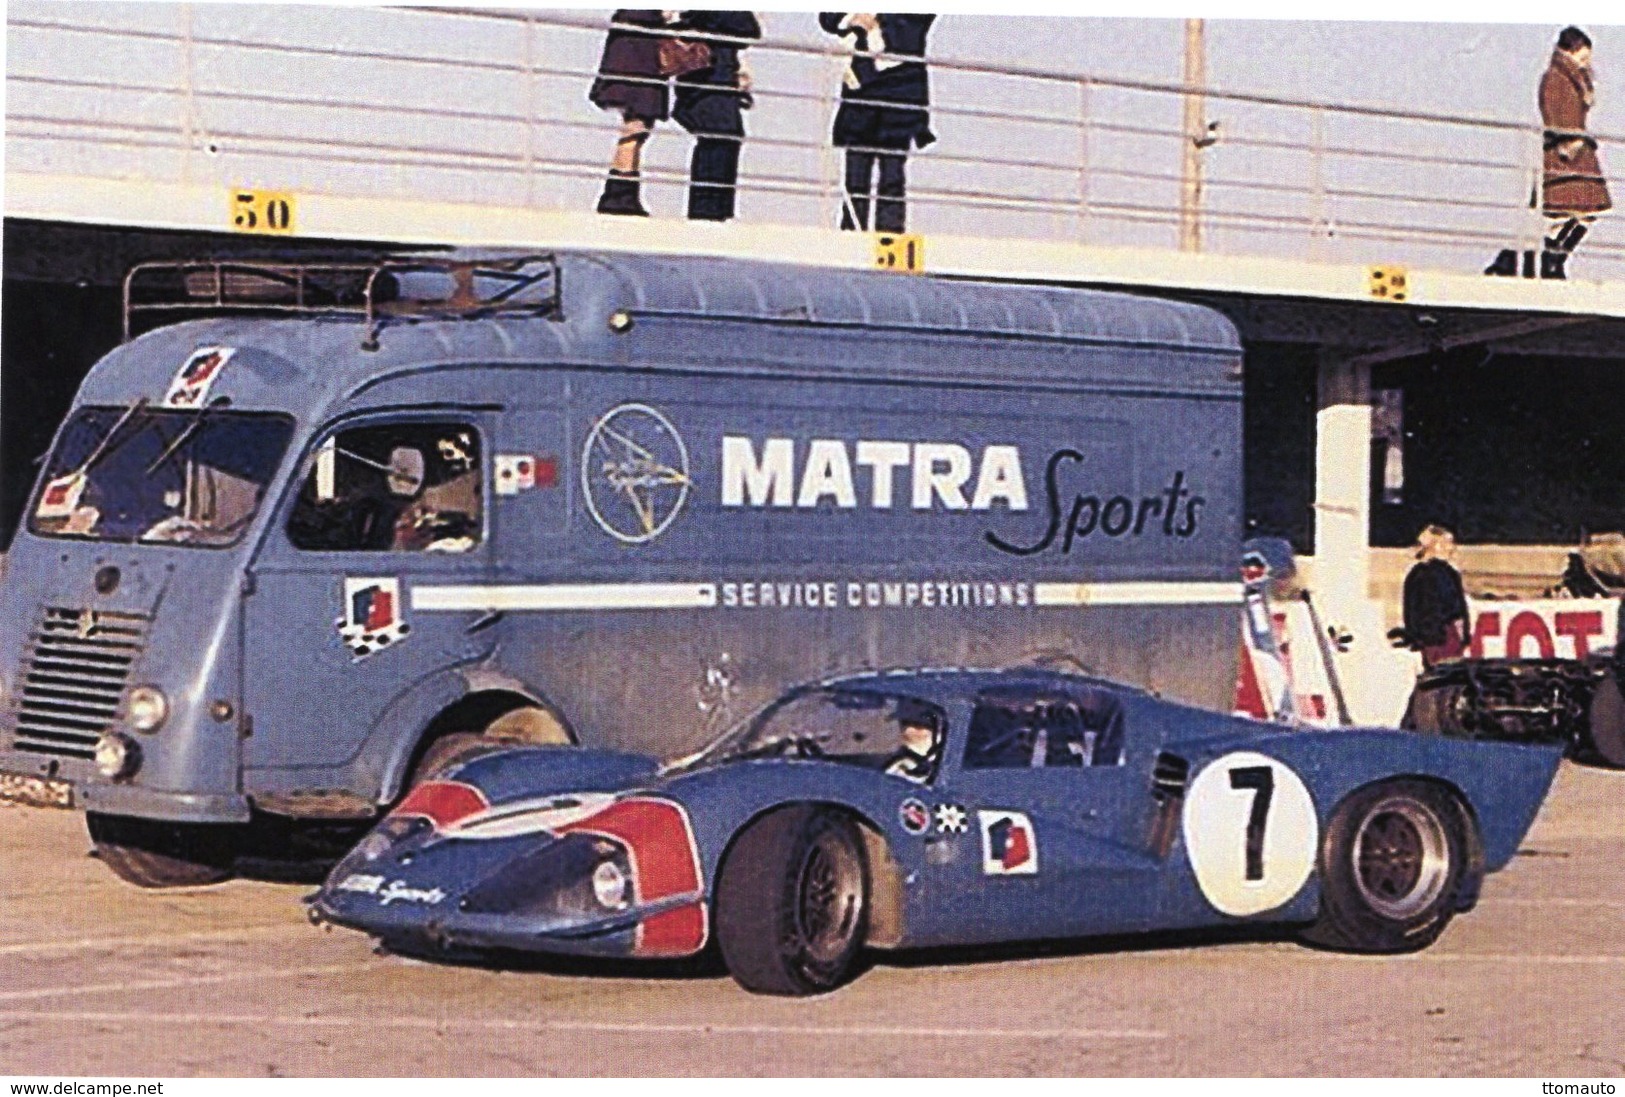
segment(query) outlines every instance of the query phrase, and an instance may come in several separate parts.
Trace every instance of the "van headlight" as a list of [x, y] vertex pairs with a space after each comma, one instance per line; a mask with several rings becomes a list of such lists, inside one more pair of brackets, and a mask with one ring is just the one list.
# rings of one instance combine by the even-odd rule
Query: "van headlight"
[[140, 686], [132, 690], [128, 698], [126, 718], [129, 725], [138, 732], [151, 733], [160, 728], [167, 718], [169, 706], [165, 694], [155, 686]]
[[141, 755], [139, 744], [128, 737], [116, 732], [109, 732], [99, 738], [95, 747], [95, 763], [99, 771], [110, 780], [120, 780], [131, 776], [140, 767]]

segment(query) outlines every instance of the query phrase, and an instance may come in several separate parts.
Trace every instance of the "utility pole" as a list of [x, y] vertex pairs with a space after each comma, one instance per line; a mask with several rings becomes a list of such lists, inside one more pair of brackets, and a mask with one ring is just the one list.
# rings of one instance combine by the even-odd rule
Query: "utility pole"
[[1204, 90], [1206, 83], [1205, 27], [1203, 19], [1186, 19], [1185, 23], [1182, 186], [1180, 214], [1180, 246], [1183, 251], [1198, 252], [1202, 250], [1201, 213], [1203, 201], [1203, 150], [1207, 143]]

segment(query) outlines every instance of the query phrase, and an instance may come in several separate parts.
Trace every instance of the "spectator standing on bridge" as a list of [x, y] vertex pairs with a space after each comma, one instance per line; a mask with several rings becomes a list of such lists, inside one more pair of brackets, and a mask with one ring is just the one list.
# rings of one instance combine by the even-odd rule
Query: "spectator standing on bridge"
[[738, 165], [745, 132], [742, 113], [752, 105], [750, 76], [741, 52], [762, 34], [758, 18], [749, 11], [685, 11], [680, 26], [697, 33], [693, 41], [704, 42], [709, 48], [709, 63], [677, 75], [673, 118], [696, 137], [691, 159], [688, 217], [695, 220], [727, 221], [735, 215]]
[[903, 233], [906, 221], [906, 158], [913, 147], [923, 148], [936, 140], [929, 126], [929, 83], [924, 57], [927, 35], [936, 16], [931, 14], [846, 13], [828, 12], [818, 15], [823, 30], [850, 41], [856, 53], [844, 78], [841, 104], [833, 122], [832, 144], [845, 149], [845, 201], [841, 221], [842, 229], [868, 231], [872, 193], [874, 209], [874, 231]]
[[[624, 9], [615, 11], [589, 98], [599, 108], [621, 112], [623, 123], [605, 186], [597, 204], [598, 213], [649, 216], [641, 200], [641, 164], [643, 148], [657, 123], [672, 116], [697, 138], [691, 161], [689, 217], [723, 221], [733, 216], [739, 150], [744, 137], [742, 112], [749, 104], [749, 79], [740, 55], [743, 44], [710, 37], [759, 39], [760, 25], [752, 13]], [[677, 78], [676, 108], [672, 109], [670, 80]]]
[[1597, 215], [1611, 208], [1611, 201], [1597, 153], [1597, 140], [1585, 132], [1589, 113], [1595, 103], [1595, 86], [1591, 67], [1592, 41], [1578, 27], [1569, 26], [1559, 34], [1550, 64], [1540, 82], [1539, 95], [1544, 131], [1543, 210], [1553, 231], [1545, 240], [1540, 277], [1564, 279], [1566, 260], [1587, 232]]
[[1443, 661], [1460, 658], [1467, 650], [1468, 610], [1461, 576], [1452, 563], [1456, 547], [1453, 533], [1441, 525], [1429, 525], [1418, 535], [1415, 554], [1418, 561], [1406, 575], [1403, 590], [1403, 625], [1407, 644], [1421, 652], [1425, 669]]

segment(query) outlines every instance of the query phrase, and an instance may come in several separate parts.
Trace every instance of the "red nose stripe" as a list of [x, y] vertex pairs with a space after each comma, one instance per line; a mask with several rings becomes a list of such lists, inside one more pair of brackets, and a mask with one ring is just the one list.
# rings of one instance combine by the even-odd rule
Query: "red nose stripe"
[[[702, 891], [701, 870], [697, 846], [685, 811], [673, 802], [650, 798], [635, 798], [615, 802], [596, 815], [560, 827], [558, 833], [584, 832], [604, 835], [620, 842], [628, 849], [637, 903], [645, 904], [683, 895], [697, 895]], [[685, 955], [700, 951], [706, 940], [706, 922], [703, 905], [698, 902], [648, 918], [639, 925], [634, 952], [641, 955]]]
[[429, 818], [437, 829], [443, 829], [453, 823], [487, 809], [489, 804], [482, 792], [473, 786], [459, 782], [430, 780], [422, 783], [413, 789], [394, 811], [394, 815], [415, 815]]

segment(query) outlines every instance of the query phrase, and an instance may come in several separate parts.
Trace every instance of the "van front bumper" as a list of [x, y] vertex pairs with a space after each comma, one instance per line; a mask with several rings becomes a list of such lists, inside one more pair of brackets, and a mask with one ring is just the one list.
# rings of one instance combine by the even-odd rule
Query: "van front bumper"
[[151, 789], [135, 784], [113, 784], [102, 779], [91, 762], [74, 759], [45, 759], [36, 754], [17, 751], [0, 751], [0, 774], [38, 782], [46, 788], [58, 787], [63, 781], [72, 787], [71, 804], [65, 805], [93, 812], [179, 822], [206, 823], [238, 823], [250, 821], [251, 812], [247, 798], [237, 793], [190, 793]]

